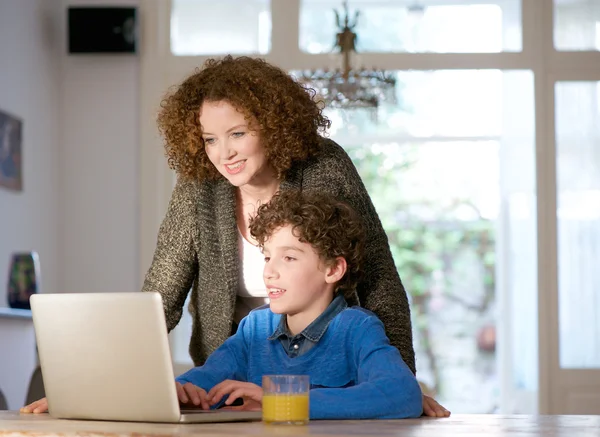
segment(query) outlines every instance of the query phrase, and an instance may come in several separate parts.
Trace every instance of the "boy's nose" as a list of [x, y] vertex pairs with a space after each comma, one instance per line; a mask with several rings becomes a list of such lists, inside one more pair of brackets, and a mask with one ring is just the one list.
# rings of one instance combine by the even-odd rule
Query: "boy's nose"
[[266, 264], [264, 269], [263, 276], [265, 280], [276, 279], [278, 276], [275, 269], [274, 269], [267, 264]]

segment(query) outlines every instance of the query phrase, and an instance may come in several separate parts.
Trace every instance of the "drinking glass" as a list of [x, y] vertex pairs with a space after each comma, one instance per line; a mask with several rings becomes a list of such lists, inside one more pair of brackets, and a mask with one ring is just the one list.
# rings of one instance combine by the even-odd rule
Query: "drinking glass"
[[309, 393], [310, 387], [309, 376], [305, 375], [264, 375], [262, 381], [263, 395], [262, 402], [263, 422], [272, 424], [306, 425], [309, 421]]

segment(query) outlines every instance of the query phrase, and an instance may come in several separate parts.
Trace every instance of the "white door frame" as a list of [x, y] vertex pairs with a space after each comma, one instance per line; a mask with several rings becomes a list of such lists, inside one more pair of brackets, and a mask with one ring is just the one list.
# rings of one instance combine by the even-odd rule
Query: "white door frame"
[[540, 314], [539, 325], [540, 349], [540, 388], [540, 406], [544, 407], [542, 411], [548, 414], [582, 414], [582, 409], [573, 410], [569, 401], [577, 398], [587, 405], [585, 409], [591, 414], [600, 414], [600, 369], [561, 369], [560, 363], [559, 302], [558, 259], [558, 241], [556, 150], [555, 87], [558, 82], [580, 81], [591, 82], [600, 81], [600, 68], [596, 67], [580, 70], [569, 67], [547, 74], [545, 79], [547, 112], [547, 122], [545, 152], [544, 156], [546, 173], [543, 180], [545, 197], [538, 204], [538, 214], [544, 216], [546, 245], [545, 264], [540, 263], [540, 275], [545, 275], [548, 279], [546, 288], [539, 287]]

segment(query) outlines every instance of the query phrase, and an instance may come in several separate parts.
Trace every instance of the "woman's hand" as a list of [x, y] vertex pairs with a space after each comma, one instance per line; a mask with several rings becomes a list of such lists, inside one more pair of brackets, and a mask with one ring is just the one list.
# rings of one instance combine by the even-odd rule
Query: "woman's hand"
[[208, 393], [208, 401], [213, 405], [221, 401], [224, 395], [229, 395], [225, 403], [226, 407], [230, 405], [238, 398], [242, 398], [244, 402], [244, 405], [240, 407], [232, 407], [232, 409], [255, 410], [261, 410], [263, 391], [261, 387], [255, 384], [251, 383], [232, 380], [226, 380], [214, 386]]
[[28, 414], [32, 413], [36, 414], [48, 412], [48, 406], [47, 399], [44, 397], [25, 406], [20, 409], [20, 412]]
[[430, 417], [450, 417], [451, 412], [445, 408], [431, 397], [423, 394], [423, 414]]
[[176, 386], [177, 394], [180, 403], [186, 405], [202, 406], [200, 407], [205, 410], [209, 410], [210, 406], [207, 400], [207, 394], [205, 390], [188, 382], [183, 385], [177, 381], [175, 382]]

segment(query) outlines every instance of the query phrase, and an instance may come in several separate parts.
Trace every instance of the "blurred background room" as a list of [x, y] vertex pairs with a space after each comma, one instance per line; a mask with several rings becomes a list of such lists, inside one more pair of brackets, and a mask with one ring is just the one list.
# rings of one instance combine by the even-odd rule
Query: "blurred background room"
[[[154, 118], [163, 94], [209, 58], [229, 54], [261, 57], [285, 69], [318, 92], [333, 123], [328, 135], [348, 151], [364, 181], [387, 232], [392, 252], [411, 304], [418, 377], [425, 391], [454, 413], [509, 413], [600, 414], [600, 83], [600, 0], [110, 0], [0, 0], [0, 169], [18, 162], [18, 184], [0, 171], [0, 388], [11, 410], [24, 404], [36, 361], [33, 328], [27, 311], [7, 308], [11, 259], [15, 253], [34, 252], [39, 256], [39, 293], [139, 291], [153, 254], [158, 229], [176, 179], [167, 166]], [[78, 51], [71, 40], [70, 8], [127, 8], [133, 13], [121, 53], [106, 53], [89, 46]], [[186, 314], [170, 337], [175, 368], [183, 371], [192, 365], [187, 351], [192, 321]], [[9, 129], [20, 128], [19, 151], [10, 153]]]

